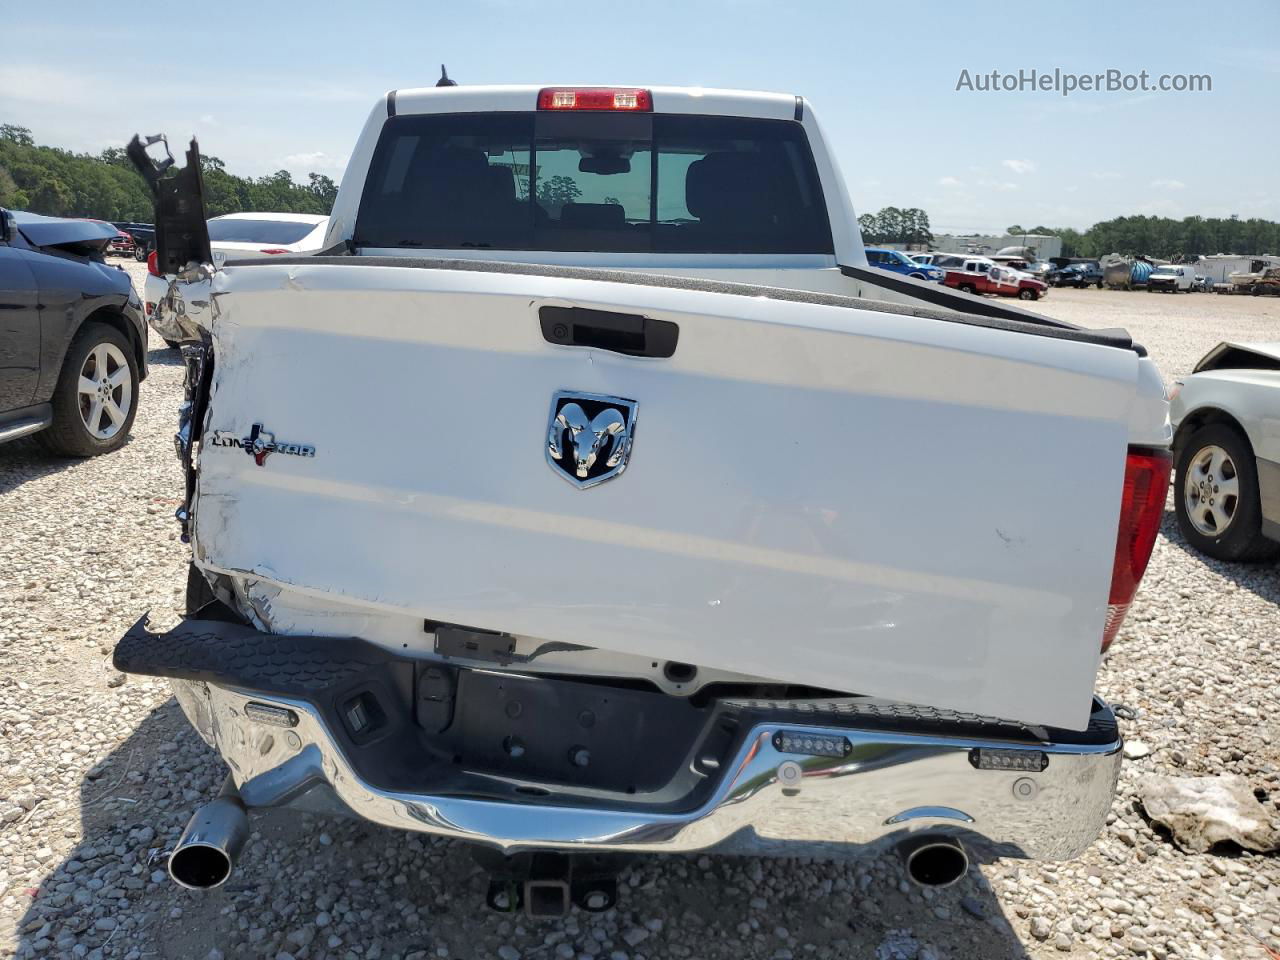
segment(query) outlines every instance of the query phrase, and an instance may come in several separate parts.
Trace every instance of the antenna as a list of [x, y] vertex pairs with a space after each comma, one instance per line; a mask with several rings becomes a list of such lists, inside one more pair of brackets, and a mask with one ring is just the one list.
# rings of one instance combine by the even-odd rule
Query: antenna
[[441, 76], [434, 86], [439, 87], [448, 87], [457, 86], [457, 82], [449, 78], [444, 63], [441, 66]]

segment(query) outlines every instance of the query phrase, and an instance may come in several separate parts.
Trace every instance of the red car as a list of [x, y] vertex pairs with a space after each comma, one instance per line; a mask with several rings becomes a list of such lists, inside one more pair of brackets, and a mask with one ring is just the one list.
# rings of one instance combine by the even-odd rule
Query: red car
[[107, 253], [125, 257], [133, 257], [135, 249], [135, 242], [130, 234], [122, 230], [117, 229], [117, 235], [110, 240]]
[[105, 252], [109, 255], [113, 255], [125, 257], [133, 257], [135, 250], [135, 241], [129, 233], [104, 221], [93, 218], [85, 218], [94, 222], [103, 224], [116, 230], [116, 235], [111, 239]]
[[943, 284], [974, 294], [992, 294], [1036, 301], [1047, 293], [1049, 287], [1046, 283], [1023, 275], [1013, 270], [998, 266], [987, 266], [980, 263], [966, 263], [962, 269], [947, 269]]

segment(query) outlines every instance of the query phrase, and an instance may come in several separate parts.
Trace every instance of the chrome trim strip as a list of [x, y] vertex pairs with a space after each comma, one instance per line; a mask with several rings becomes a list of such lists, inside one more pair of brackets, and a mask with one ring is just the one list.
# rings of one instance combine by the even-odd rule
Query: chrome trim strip
[[52, 423], [52, 417], [20, 421], [16, 424], [0, 427], [0, 443], [17, 439], [29, 435], [47, 427]]
[[966, 823], [973, 823], [975, 819], [963, 811], [951, 807], [929, 806], [922, 806], [903, 811], [886, 820], [884, 824], [889, 825], [907, 822], [918, 819], [948, 819]]
[[[1042, 744], [1050, 762], [1042, 773], [974, 769], [967, 758], [971, 749], [1008, 743], [864, 730], [821, 728], [849, 739], [854, 748], [845, 758], [809, 757], [776, 751], [771, 740], [777, 730], [817, 730], [813, 724], [765, 723], [754, 727], [713, 793], [700, 808], [680, 813], [560, 804], [533, 797], [511, 802], [485, 798], [383, 791], [362, 780], [309, 703], [179, 679], [173, 682], [180, 703], [199, 732], [219, 748], [248, 807], [299, 804], [326, 784], [349, 812], [379, 824], [487, 844], [507, 851], [549, 849], [684, 852], [703, 850], [745, 854], [845, 858], [922, 829], [959, 836], [977, 855], [1061, 859], [1077, 857], [1098, 836], [1110, 808], [1121, 758], [1121, 740], [1098, 746]], [[299, 717], [297, 726], [287, 731], [248, 720], [244, 709], [250, 701], [291, 710]], [[776, 772], [783, 763], [798, 763], [802, 774], [783, 783]], [[1036, 789], [1017, 791], [1015, 784], [1029, 777]]]

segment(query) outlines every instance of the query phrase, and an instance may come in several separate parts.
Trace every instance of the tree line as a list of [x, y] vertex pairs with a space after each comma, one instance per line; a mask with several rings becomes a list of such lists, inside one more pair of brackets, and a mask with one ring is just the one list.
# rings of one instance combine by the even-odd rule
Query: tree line
[[[0, 124], [0, 207], [56, 216], [87, 217], [110, 221], [151, 222], [153, 215], [152, 197], [142, 178], [133, 168], [121, 147], [111, 147], [94, 156], [35, 144], [30, 129], [12, 124]], [[213, 156], [201, 157], [208, 216], [245, 211], [295, 212], [328, 215], [337, 194], [337, 184], [327, 176], [310, 172], [308, 184], [296, 183], [285, 169], [261, 178], [241, 177], [228, 172], [223, 161]]]
[[[1151, 216], [1124, 216], [1096, 223], [1084, 231], [1063, 227], [1009, 225], [1004, 232], [1015, 238], [1025, 235], [1052, 235], [1062, 239], [1062, 255], [1068, 257], [1100, 257], [1110, 253], [1144, 255], [1161, 259], [1192, 259], [1197, 256], [1221, 253], [1236, 254], [1280, 253], [1280, 223], [1259, 218], [1242, 219], [1234, 215], [1226, 218], [1187, 217], [1180, 219]], [[886, 207], [874, 214], [865, 214], [858, 218], [864, 241], [870, 243], [932, 244], [928, 213], [917, 208]]]
[[1221, 253], [1234, 254], [1274, 254], [1280, 251], [1280, 223], [1259, 218], [1242, 219], [1234, 215], [1225, 218], [1187, 217], [1180, 219], [1151, 216], [1125, 216], [1097, 223], [1082, 232], [1070, 228], [1038, 229], [1029, 232], [1046, 232], [1062, 237], [1063, 256], [1099, 257], [1109, 253], [1138, 254], [1164, 259], [1192, 259], [1197, 256]]
[[871, 244], [890, 243], [913, 244], [931, 244], [933, 240], [928, 214], [920, 208], [899, 208], [890, 205], [873, 214], [862, 214], [858, 220], [864, 243]]

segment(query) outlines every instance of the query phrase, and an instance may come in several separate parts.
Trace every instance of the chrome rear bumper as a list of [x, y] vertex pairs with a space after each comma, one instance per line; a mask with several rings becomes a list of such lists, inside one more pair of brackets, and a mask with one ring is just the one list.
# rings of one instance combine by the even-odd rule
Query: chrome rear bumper
[[[693, 790], [625, 793], [524, 779], [493, 765], [460, 781], [446, 762], [441, 770], [406, 760], [406, 749], [360, 743], [313, 690], [335, 681], [346, 699], [365, 663], [358, 654], [341, 660], [308, 652], [306, 666], [281, 685], [293, 694], [263, 691], [263, 675], [280, 676], [269, 652], [242, 643], [237, 654], [255, 688], [213, 680], [227, 665], [206, 660], [184, 667], [161, 636], [137, 634], [141, 624], [117, 648], [117, 666], [137, 672], [171, 676], [178, 701], [197, 730], [225, 758], [246, 807], [291, 807], [347, 812], [380, 824], [484, 844], [508, 852], [527, 850], [670, 852], [702, 851], [837, 859], [855, 857], [920, 830], [955, 835], [980, 860], [999, 856], [1055, 860], [1077, 857], [1098, 835], [1111, 808], [1122, 745], [1111, 710], [1097, 700], [1089, 732], [1010, 737], [1011, 726], [992, 721], [986, 737], [981, 717], [954, 723], [937, 712], [866, 700], [844, 702], [845, 709], [773, 706], [763, 714], [755, 701], [723, 701], [734, 708], [741, 724], [714, 764], [701, 766], [701, 744], [676, 768], [687, 783], [693, 767], [703, 785]], [[402, 744], [430, 742], [433, 736], [401, 725]], [[670, 748], [666, 741], [630, 743], [633, 752]], [[413, 789], [394, 789], [391, 766], [399, 777], [417, 778]], [[297, 649], [339, 641], [291, 637]], [[838, 756], [819, 756], [820, 740], [839, 745]], [[121, 656], [126, 643], [141, 636], [144, 642]], [[515, 675], [489, 674], [515, 682]]]
[[[1043, 752], [1048, 764], [1039, 772], [974, 768], [974, 751], [1010, 749], [1011, 743], [827, 727], [769, 724], [752, 728], [710, 798], [693, 810], [672, 813], [562, 804], [552, 796], [528, 796], [516, 802], [428, 793], [405, 793], [379, 789], [360, 779], [313, 707], [301, 700], [269, 697], [198, 682], [174, 680], [179, 702], [199, 732], [222, 753], [248, 807], [287, 806], [319, 787], [307, 804], [336, 800], [351, 813], [380, 824], [491, 845], [506, 851], [542, 849], [678, 852], [699, 851], [834, 859], [859, 855], [922, 828], [955, 835], [980, 857], [1001, 856], [1056, 860], [1077, 857], [1096, 838], [1110, 809], [1120, 762], [1121, 740], [1099, 745], [1025, 744], [1019, 750]], [[783, 753], [773, 743], [780, 732], [848, 739], [852, 749], [843, 760]], [[250, 719], [245, 708], [253, 702], [294, 712], [296, 726], [285, 729]]]

